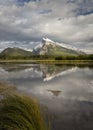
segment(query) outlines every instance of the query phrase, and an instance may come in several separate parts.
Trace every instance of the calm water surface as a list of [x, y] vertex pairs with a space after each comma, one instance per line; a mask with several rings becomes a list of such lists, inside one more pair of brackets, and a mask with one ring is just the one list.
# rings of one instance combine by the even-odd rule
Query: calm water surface
[[93, 130], [93, 68], [85, 67], [69, 66], [63, 65], [65, 66], [51, 65], [21, 64], [16, 65], [10, 64], [11, 65], [4, 64], [6, 65], [0, 65], [0, 81], [6, 82], [14, 85], [18, 88], [17, 89], [27, 93], [27, 94], [32, 95], [37, 98], [40, 102], [42, 104], [46, 106], [50, 115], [51, 115], [51, 119], [52, 129], [55, 130]]

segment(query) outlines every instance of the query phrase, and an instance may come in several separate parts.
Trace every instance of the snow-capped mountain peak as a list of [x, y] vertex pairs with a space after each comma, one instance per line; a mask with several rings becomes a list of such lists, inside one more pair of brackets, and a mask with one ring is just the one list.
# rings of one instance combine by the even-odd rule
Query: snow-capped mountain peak
[[50, 44], [55, 46], [59, 46], [65, 48], [77, 51], [80, 51], [76, 48], [71, 46], [64, 43], [60, 43], [56, 42], [53, 41], [48, 38], [43, 38], [42, 43], [47, 44], [45, 45], [50, 45]]
[[54, 41], [53, 41], [48, 38], [43, 38], [43, 41], [50, 42], [54, 43]]
[[55, 46], [55, 42], [47, 38], [43, 38], [42, 40], [42, 44], [45, 45], [50, 45]]
[[41, 48], [45, 45], [54, 45], [55, 43], [55, 42], [47, 38], [43, 38], [41, 43], [34, 48], [34, 50], [37, 50]]
[[80, 53], [82, 52], [76, 48], [71, 46], [64, 43], [60, 43], [56, 42], [53, 41], [48, 38], [43, 38], [41, 43], [32, 50], [37, 54], [44, 55], [44, 54], [48, 55], [46, 54], [55, 55], [62, 55], [63, 53], [67, 55], [68, 53], [68, 55], [72, 53], [72, 54], [76, 54], [76, 56], [79, 52]]

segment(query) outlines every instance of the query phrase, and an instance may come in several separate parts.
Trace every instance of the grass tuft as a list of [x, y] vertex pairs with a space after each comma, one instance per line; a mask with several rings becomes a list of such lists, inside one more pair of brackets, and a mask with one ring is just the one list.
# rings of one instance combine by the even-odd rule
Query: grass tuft
[[[47, 130], [45, 123], [42, 116], [38, 102], [36, 100], [29, 97], [25, 95], [17, 93], [16, 90], [15, 90], [11, 92], [12, 88], [8, 86], [8, 88], [6, 85], [0, 84], [0, 130]], [[10, 90], [10, 95], [9, 93]]]

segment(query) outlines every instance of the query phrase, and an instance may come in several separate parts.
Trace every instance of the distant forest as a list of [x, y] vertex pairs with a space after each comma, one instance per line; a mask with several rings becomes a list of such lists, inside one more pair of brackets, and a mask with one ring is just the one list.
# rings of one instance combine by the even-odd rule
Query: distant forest
[[69, 55], [71, 56], [67, 55], [69, 56], [65, 55], [67, 56], [63, 55], [65, 56], [60, 56], [46, 55], [37, 55], [23, 56], [11, 56], [13, 55], [9, 56], [0, 56], [0, 59], [3, 60], [11, 60], [15, 59], [18, 60], [16, 59], [30, 60], [93, 60], [93, 54], [85, 54], [83, 55], [73, 56]]

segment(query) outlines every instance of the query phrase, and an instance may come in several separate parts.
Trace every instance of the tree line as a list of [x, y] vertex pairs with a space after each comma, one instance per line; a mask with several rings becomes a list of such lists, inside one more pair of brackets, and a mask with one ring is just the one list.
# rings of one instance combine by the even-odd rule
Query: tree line
[[65, 56], [66, 55], [62, 56], [58, 56], [48, 55], [39, 55], [25, 56], [3, 56], [5, 55], [1, 56], [0, 55], [0, 59], [5, 60], [10, 60], [17, 59], [15, 60], [19, 59], [30, 60], [49, 60], [47, 59], [52, 60], [93, 60], [93, 54], [87, 54], [89, 55], [85, 54], [84, 55], [80, 55], [76, 56], [72, 55], [74, 56], [69, 55]]

